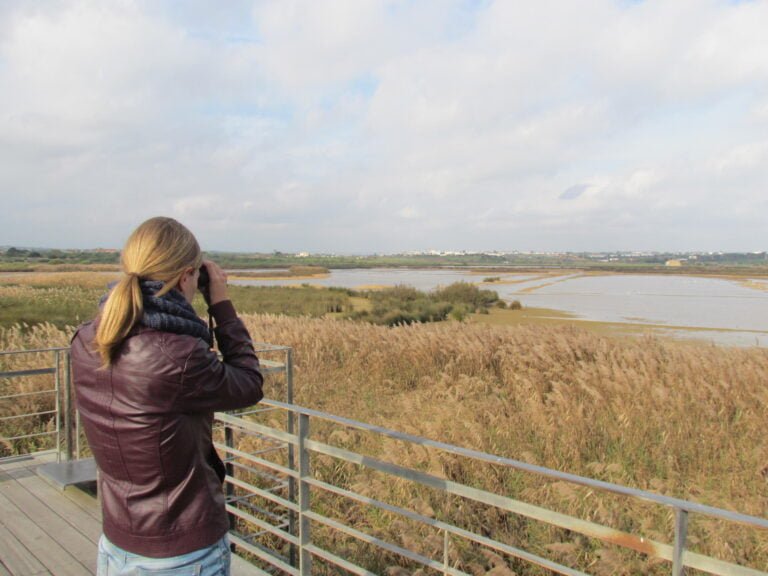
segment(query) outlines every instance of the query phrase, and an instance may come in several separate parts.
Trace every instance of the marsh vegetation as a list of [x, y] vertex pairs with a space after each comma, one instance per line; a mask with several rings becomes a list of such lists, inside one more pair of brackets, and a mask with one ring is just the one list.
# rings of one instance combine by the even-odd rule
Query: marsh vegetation
[[[306, 304], [316, 294], [315, 313], [276, 314], [277, 308], [289, 307], [272, 288], [233, 290], [254, 340], [290, 345], [294, 350], [296, 403], [430, 438], [557, 469], [763, 517], [768, 516], [765, 478], [768, 448], [760, 439], [768, 413], [768, 350], [685, 345], [652, 338], [614, 338], [555, 323], [513, 326], [459, 322], [375, 324], [327, 316], [327, 305], [353, 306], [355, 294], [306, 287], [292, 290]], [[312, 462], [316, 476], [376, 498], [425, 513], [599, 575], [668, 573], [670, 565], [649, 563], [644, 557], [535, 523], [405, 483], [387, 481], [373, 472], [320, 457]], [[480, 466], [428, 450], [407, 450], [396, 442], [321, 427], [312, 432], [320, 440], [451, 479], [669, 543], [675, 519], [666, 510], [487, 465]], [[690, 527], [689, 544], [694, 550], [751, 566], [768, 565], [768, 537], [700, 517]], [[441, 543], [423, 529], [358, 506], [334, 509], [359, 529], [434, 557], [442, 553]], [[49, 323], [0, 327], [0, 350], [66, 345], [73, 329]], [[499, 567], [498, 574], [532, 575], [541, 573], [509, 559], [497, 559], [472, 548], [451, 548], [452, 565], [478, 575]], [[391, 571], [398, 561], [328, 533], [324, 545], [343, 552], [375, 572]], [[18, 291], [18, 298], [45, 299], [56, 288], [61, 299], [69, 287], [63, 280], [57, 288], [43, 283], [1, 287]], [[0, 395], [44, 385], [35, 376], [1, 383]], [[0, 370], [33, 366], [33, 361], [2, 358]], [[76, 301], [85, 304], [101, 288], [82, 286]], [[41, 408], [31, 396], [24, 406], [11, 406], [12, 411]], [[419, 301], [409, 290], [400, 300]], [[333, 500], [316, 503], [333, 510]], [[400, 568], [412, 571], [413, 566], [401, 562]], [[243, 294], [259, 294], [251, 302]], [[440, 299], [450, 303], [451, 292]], [[264, 310], [266, 300], [275, 310]]]

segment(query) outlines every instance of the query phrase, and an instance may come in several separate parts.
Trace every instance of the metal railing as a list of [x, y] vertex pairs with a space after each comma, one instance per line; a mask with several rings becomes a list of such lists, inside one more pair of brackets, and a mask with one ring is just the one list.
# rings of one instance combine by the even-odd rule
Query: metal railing
[[3, 458], [10, 458], [43, 452], [55, 452], [58, 459], [72, 459], [75, 448], [74, 434], [71, 419], [73, 415], [71, 388], [69, 347], [54, 347], [16, 351], [0, 351], [0, 443], [8, 454], [0, 453]]
[[[494, 538], [413, 510], [376, 499], [349, 488], [326, 482], [315, 477], [310, 465], [313, 458], [323, 457], [383, 474], [393, 482], [404, 481], [435, 490], [463, 501], [476, 503], [494, 508], [501, 514], [516, 516], [639, 553], [649, 559], [659, 559], [669, 565], [669, 573], [679, 576], [688, 568], [723, 576], [756, 576], [768, 573], [692, 551], [687, 546], [688, 517], [695, 514], [742, 525], [761, 532], [768, 529], [768, 520], [562, 472], [443, 443], [291, 404], [267, 400], [262, 403], [272, 409], [278, 408], [297, 420], [296, 433], [258, 422], [247, 416], [217, 413], [215, 419], [240, 434], [241, 438], [253, 437], [296, 450], [287, 460], [270, 460], [258, 451], [250, 452], [228, 441], [217, 446], [232, 461], [239, 460], [238, 469], [250, 473], [251, 482], [230, 474], [226, 482], [240, 493], [231, 499], [226, 508], [241, 526], [231, 533], [233, 543], [258, 559], [264, 572], [278, 570], [294, 576], [306, 576], [313, 573], [312, 564], [318, 559], [326, 564], [360, 576], [374, 574], [369, 567], [357, 564], [321, 544], [328, 536], [314, 537], [318, 526], [366, 544], [415, 566], [453, 576], [466, 575], [452, 560], [452, 552], [462, 547], [455, 540], [467, 543], [463, 548], [480, 547], [559, 574], [585, 576], [584, 572]], [[311, 438], [311, 422], [323, 422], [324, 435], [328, 436], [328, 426], [360, 432], [468, 459], [479, 464], [486, 464], [661, 506], [674, 513], [674, 537], [671, 543], [661, 542], [458, 482]], [[434, 557], [373, 535], [321, 512], [310, 503], [320, 493], [333, 495], [351, 504], [364, 505], [442, 533], [443, 549], [439, 557]], [[275, 479], [286, 479], [295, 482], [295, 493], [289, 493], [287, 483], [283, 495], [261, 485], [259, 478], [265, 476]], [[270, 522], [270, 517], [284, 519], [286, 515], [296, 517], [293, 524]], [[265, 536], [272, 541], [271, 547], [262, 543]]]
[[[322, 458], [379, 474], [394, 482], [405, 482], [439, 492], [447, 497], [488, 507], [503, 515], [539, 522], [569, 534], [576, 534], [666, 562], [674, 576], [681, 576], [687, 568], [722, 576], [766, 576], [767, 572], [695, 552], [689, 548], [688, 535], [689, 518], [694, 515], [739, 524], [765, 535], [768, 520], [537, 466], [420, 437], [302, 407], [293, 404], [292, 349], [283, 346], [257, 345], [258, 352], [285, 354], [281, 361], [262, 361], [264, 372], [285, 374], [284, 388], [269, 391], [287, 401], [263, 400], [258, 406], [240, 413], [216, 413], [217, 434], [215, 445], [225, 455], [227, 507], [232, 523], [231, 539], [234, 545], [251, 556], [265, 575], [279, 571], [296, 576], [310, 575], [314, 562], [359, 575], [374, 574], [369, 568], [325, 545], [328, 530], [419, 567], [454, 576], [466, 575], [455, 559], [456, 550], [479, 547], [558, 574], [586, 576], [584, 572], [479, 531], [479, 526], [466, 527], [366, 495], [349, 487], [318, 479], [312, 462]], [[471, 462], [582, 487], [586, 489], [659, 506], [673, 513], [674, 523], [672, 542], [654, 540], [517, 499], [506, 493], [493, 492], [363, 453], [361, 448], [349, 449], [334, 444], [327, 428], [350, 431], [467, 459]], [[45, 451], [55, 451], [60, 460], [78, 459], [82, 453], [79, 419], [73, 405], [68, 347], [0, 352], [0, 443], [11, 448], [12, 457], [23, 454], [26, 443], [48, 440]], [[325, 513], [315, 503], [320, 494], [406, 520], [441, 534], [443, 546], [438, 557], [387, 540]], [[41, 404], [54, 407], [20, 413], [18, 405], [33, 397], [46, 399]], [[5, 431], [24, 419], [31, 419], [30, 432], [7, 435]], [[311, 428], [328, 436], [328, 441], [312, 437]], [[8, 382], [26, 378], [18, 392]], [[37, 362], [19, 361], [22, 355], [37, 355]]]
[[[50, 347], [35, 349], [0, 351], [0, 461], [42, 453], [55, 453], [58, 461], [79, 460], [88, 446], [81, 429], [81, 421], [74, 402], [69, 347]], [[262, 359], [262, 372], [266, 374], [285, 372], [286, 378], [280, 396], [288, 403], [293, 402], [292, 365], [292, 351], [290, 347], [261, 343], [253, 343], [257, 353], [276, 354], [283, 356], [280, 360]]]

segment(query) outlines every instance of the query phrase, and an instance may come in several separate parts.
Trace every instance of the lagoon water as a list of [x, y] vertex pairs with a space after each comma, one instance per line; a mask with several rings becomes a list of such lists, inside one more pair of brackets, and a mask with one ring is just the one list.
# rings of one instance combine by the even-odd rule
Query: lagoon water
[[[551, 308], [568, 312], [587, 320], [657, 325], [666, 326], [677, 335], [702, 338], [722, 343], [746, 346], [755, 345], [768, 346], [768, 292], [746, 287], [735, 280], [681, 276], [649, 275], [611, 275], [607, 276], [582, 276], [572, 277], [550, 284], [544, 283], [533, 291], [521, 293], [516, 285], [511, 291], [499, 290], [500, 295], [507, 299], [515, 297], [528, 306]], [[678, 327], [698, 328], [703, 330], [676, 334]]]
[[[593, 275], [571, 274], [558, 276], [531, 274], [498, 274], [489, 272], [488, 276], [500, 276], [504, 282], [489, 286], [507, 301], [520, 300], [525, 307], [542, 307], [567, 312], [582, 320], [652, 325], [672, 335], [705, 340], [727, 345], [750, 346], [768, 346], [768, 281], [762, 279], [749, 281], [754, 286], [765, 286], [766, 290], [751, 288], [736, 280], [675, 275]], [[459, 281], [480, 282], [484, 276], [457, 269], [424, 270], [379, 268], [334, 270], [326, 277], [306, 280], [253, 280], [233, 281], [238, 284], [275, 285], [307, 284], [352, 288], [404, 284], [425, 291]]]

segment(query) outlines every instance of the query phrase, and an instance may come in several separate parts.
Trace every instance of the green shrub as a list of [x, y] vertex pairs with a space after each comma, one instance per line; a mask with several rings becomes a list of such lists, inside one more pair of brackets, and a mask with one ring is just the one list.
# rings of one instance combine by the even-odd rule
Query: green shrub
[[497, 292], [489, 290], [481, 290], [476, 285], [465, 282], [457, 282], [433, 292], [436, 300], [446, 301], [455, 304], [461, 303], [469, 306], [475, 311], [493, 304], [499, 300]]

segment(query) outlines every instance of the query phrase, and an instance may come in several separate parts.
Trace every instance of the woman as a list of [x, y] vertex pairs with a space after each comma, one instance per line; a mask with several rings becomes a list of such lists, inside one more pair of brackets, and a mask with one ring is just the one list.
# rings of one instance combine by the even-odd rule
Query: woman
[[[250, 337], [228, 297], [225, 273], [213, 262], [203, 261], [198, 243], [190, 231], [174, 219], [158, 217], [144, 222], [130, 236], [120, 257], [124, 275], [112, 289], [96, 319], [80, 327], [73, 338], [71, 352], [77, 404], [88, 441], [100, 471], [98, 487], [103, 511], [103, 534], [99, 544], [98, 569], [99, 576], [155, 574], [229, 575], [228, 519], [222, 490], [223, 466], [211, 443], [212, 412], [250, 406], [262, 399], [262, 377]], [[197, 316], [190, 304], [196, 292], [201, 265], [209, 275], [209, 311], [216, 323], [215, 335], [223, 362], [212, 349], [208, 325]]]

